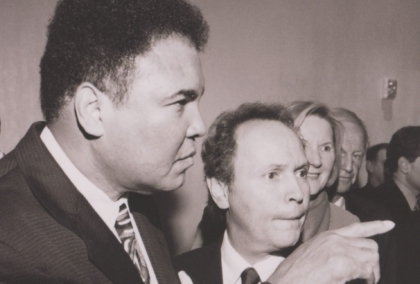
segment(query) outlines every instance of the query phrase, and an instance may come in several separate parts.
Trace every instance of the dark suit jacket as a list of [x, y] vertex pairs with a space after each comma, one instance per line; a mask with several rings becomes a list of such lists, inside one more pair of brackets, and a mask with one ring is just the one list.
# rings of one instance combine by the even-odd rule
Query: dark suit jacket
[[[397, 248], [394, 230], [371, 238], [377, 242], [379, 248], [381, 277], [379, 284], [398, 283], [397, 280], [396, 260]], [[387, 209], [371, 200], [351, 191], [345, 195], [346, 210], [347, 210], [357, 216], [361, 222], [365, 222], [379, 220], [393, 220], [391, 213]]]
[[383, 184], [375, 188], [368, 192], [364, 192], [365, 196], [382, 205], [392, 213], [393, 219], [397, 224], [401, 221], [405, 219], [408, 214], [412, 213], [410, 207], [405, 197], [396, 184], [392, 179], [387, 179]]
[[413, 212], [403, 221], [399, 225], [396, 229], [397, 242], [398, 246], [398, 258], [397, 256], [398, 264], [398, 275], [399, 283], [404, 284], [418, 284], [420, 281], [420, 217], [420, 211]]
[[[35, 123], [13, 151], [0, 161], [0, 283], [143, 283], [134, 265], [120, 243], [86, 200], [73, 185], [52, 157], [39, 137], [46, 123]], [[159, 283], [179, 283], [171, 264], [163, 234], [147, 219], [141, 210], [134, 205], [143, 203], [141, 195], [129, 196], [130, 207], [140, 232]]]
[[221, 248], [222, 240], [212, 244], [201, 248], [196, 249], [178, 256], [174, 260], [174, 264], [176, 271], [185, 271], [188, 276], [190, 277], [194, 284], [223, 284], [222, 270], [221, 257]]

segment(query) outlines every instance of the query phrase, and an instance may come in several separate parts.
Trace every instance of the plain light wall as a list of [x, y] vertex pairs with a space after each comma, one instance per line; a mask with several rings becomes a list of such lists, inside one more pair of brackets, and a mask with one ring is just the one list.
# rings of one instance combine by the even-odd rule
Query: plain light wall
[[[294, 100], [318, 100], [333, 107], [342, 106], [356, 112], [366, 123], [372, 144], [389, 141], [391, 135], [402, 126], [420, 124], [420, 106], [419, 102], [420, 76], [420, 0], [319, 0], [315, 1], [293, 0], [238, 0], [232, 1], [212, 0], [193, 0], [201, 9], [210, 26], [210, 41], [201, 59], [206, 80], [206, 92], [200, 104], [204, 120], [209, 125], [221, 111], [234, 108], [246, 101], [290, 102]], [[39, 108], [39, 63], [45, 44], [46, 26], [55, 6], [56, 0], [34, 0], [30, 1], [0, 0], [0, 87], [0, 115], [2, 122], [2, 132], [0, 136], [0, 149], [7, 152], [13, 148], [32, 122], [42, 118]], [[201, 160], [197, 154], [194, 166], [188, 171], [186, 184], [177, 191], [157, 198], [168, 224], [175, 254], [190, 249], [207, 197], [207, 192], [203, 181]], [[392, 103], [392, 119], [386, 121], [381, 99], [384, 78], [398, 79], [398, 96]], [[198, 139], [199, 151], [202, 139]]]

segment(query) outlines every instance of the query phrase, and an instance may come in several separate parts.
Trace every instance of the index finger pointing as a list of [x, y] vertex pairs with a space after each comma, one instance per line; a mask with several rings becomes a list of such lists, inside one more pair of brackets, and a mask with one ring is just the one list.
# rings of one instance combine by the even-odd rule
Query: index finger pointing
[[351, 225], [335, 230], [333, 231], [340, 235], [348, 237], [370, 237], [375, 235], [384, 233], [390, 231], [396, 224], [391, 221], [387, 220], [385, 221], [375, 221], [360, 223], [355, 223]]

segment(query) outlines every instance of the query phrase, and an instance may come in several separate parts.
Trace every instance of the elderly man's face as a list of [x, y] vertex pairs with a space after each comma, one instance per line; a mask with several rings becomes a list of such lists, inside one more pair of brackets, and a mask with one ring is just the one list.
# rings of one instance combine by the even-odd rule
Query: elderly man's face
[[195, 138], [205, 134], [206, 128], [199, 112], [198, 103], [204, 91], [204, 80], [197, 52], [187, 39], [177, 35], [173, 35], [167, 38], [156, 41], [152, 46], [151, 50], [136, 59], [136, 69], [131, 87], [128, 91], [127, 101], [121, 106], [115, 106], [104, 118], [106, 133], [101, 140], [107, 152], [104, 158], [103, 149], [101, 155], [103, 160], [99, 167], [110, 167], [106, 171], [111, 182], [122, 191], [133, 191], [150, 192], [158, 190], [165, 191], [177, 189], [184, 183], [186, 170], [193, 165], [193, 157], [196, 153]]
[[261, 121], [257, 120], [244, 123], [237, 128], [236, 135], [237, 148], [234, 163], [234, 180], [227, 193], [227, 200], [229, 209], [227, 213], [227, 225], [229, 236], [233, 246], [243, 255], [258, 258], [295, 244], [299, 238], [308, 207], [309, 191], [309, 185], [306, 179], [308, 165], [301, 142], [295, 133], [283, 124], [276, 121]]
[[365, 150], [365, 143], [362, 130], [355, 124], [348, 122], [343, 122], [344, 132], [342, 144], [341, 155], [341, 164], [339, 178], [339, 183], [337, 191], [339, 193], [345, 193], [350, 189], [351, 185], [355, 183], [357, 179], [358, 173], [362, 164], [364, 154]]

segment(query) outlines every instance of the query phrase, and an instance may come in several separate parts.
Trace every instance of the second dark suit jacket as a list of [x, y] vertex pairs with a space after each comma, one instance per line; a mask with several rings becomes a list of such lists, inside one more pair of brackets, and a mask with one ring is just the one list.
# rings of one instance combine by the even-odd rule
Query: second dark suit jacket
[[193, 250], [176, 257], [174, 261], [174, 264], [176, 271], [185, 271], [188, 276], [190, 277], [194, 284], [223, 284], [222, 268], [221, 259], [221, 248], [222, 240], [212, 244], [204, 247]]
[[[377, 242], [379, 248], [381, 277], [379, 284], [390, 284], [399, 283], [397, 280], [397, 263], [396, 259], [397, 253], [397, 248], [395, 236], [395, 231], [391, 231], [371, 238]], [[366, 222], [380, 220], [393, 220], [391, 213], [385, 208], [379, 204], [363, 196], [361, 196], [354, 192], [349, 191], [345, 196], [346, 211], [347, 210], [357, 216], [361, 222]]]
[[405, 197], [394, 181], [391, 179], [387, 179], [383, 184], [375, 188], [368, 193], [366, 191], [366, 196], [376, 202], [382, 205], [390, 211], [393, 216], [394, 220], [397, 224], [401, 221], [405, 219], [412, 212], [408, 203]]
[[[46, 123], [35, 123], [14, 150], [0, 161], [0, 283], [143, 283], [133, 263], [115, 236], [86, 200], [70, 181], [52, 157], [39, 137]], [[136, 205], [144, 203], [143, 196], [135, 195], [129, 197], [130, 208], [141, 235], [159, 283], [178, 283], [178, 279], [171, 264], [163, 235], [157, 228]]]
[[418, 284], [420, 281], [420, 211], [414, 211], [405, 220], [401, 222], [396, 230], [398, 249], [397, 259], [398, 261], [398, 274], [399, 284]]

